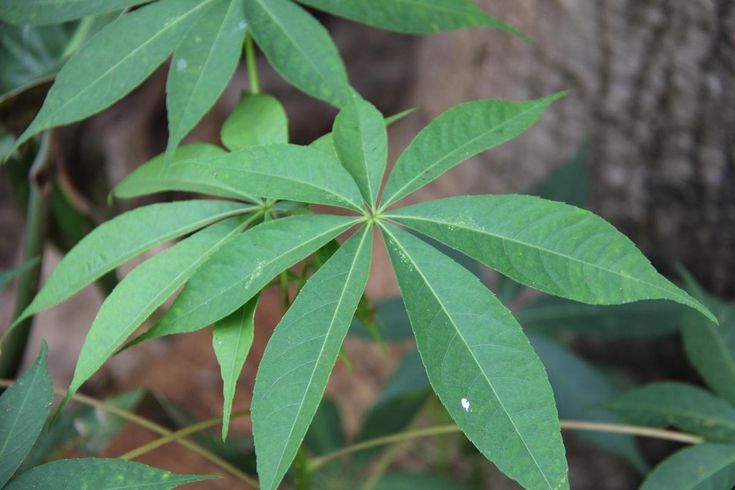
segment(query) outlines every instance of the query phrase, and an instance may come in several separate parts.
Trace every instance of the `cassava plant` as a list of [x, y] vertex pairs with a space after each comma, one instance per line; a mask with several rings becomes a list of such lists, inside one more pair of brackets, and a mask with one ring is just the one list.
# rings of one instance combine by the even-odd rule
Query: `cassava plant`
[[[397, 207], [397, 203], [469, 158], [511, 140], [530, 128], [562, 93], [528, 101], [477, 100], [451, 108], [425, 127], [401, 154], [386, 179], [389, 120], [351, 88], [338, 53], [324, 28], [306, 11], [290, 0], [121, 0], [101, 3], [90, 0], [0, 0], [0, 18], [10, 22], [48, 24], [145, 4], [107, 24], [77, 51], [61, 69], [38, 115], [15, 143], [16, 149], [41, 132], [88, 117], [125, 96], [173, 53], [167, 84], [169, 139], [166, 152], [133, 172], [114, 189], [114, 195], [123, 199], [176, 189], [216, 197], [149, 205], [119, 215], [90, 232], [64, 257], [35, 298], [13, 323], [16, 328], [36, 313], [55, 306], [129, 260], [167, 241], [183, 239], [134, 268], [105, 298], [84, 342], [65, 402], [117, 351], [157, 337], [196, 331], [213, 325], [213, 346], [224, 380], [223, 438], [227, 436], [235, 385], [252, 343], [258, 297], [266, 287], [280, 286], [285, 311], [258, 368], [251, 410], [259, 483], [265, 489], [277, 488], [296, 459], [309, 475], [300, 450], [368, 281], [376, 230], [386, 244], [429, 382], [454, 422], [485, 457], [526, 488], [568, 488], [567, 466], [554, 397], [544, 367], [512, 313], [471, 273], [421, 237], [429, 237], [478, 261], [521, 284], [558, 297], [595, 305], [615, 305], [650, 299], [672, 300], [716, 321], [707, 308], [659, 274], [631, 241], [597, 215], [567, 204], [525, 195], [460, 196]], [[464, 27], [489, 26], [516, 32], [466, 0], [405, 2], [396, 0], [308, 0], [301, 3], [341, 16], [400, 32], [425, 33]], [[340, 108], [331, 133], [307, 146], [289, 144], [286, 113], [275, 98], [259, 93], [253, 39], [279, 73], [297, 88]], [[252, 87], [222, 128], [223, 148], [200, 143], [176, 147], [223, 92], [240, 60], [243, 44]], [[157, 310], [180, 290], [170, 309], [156, 317]], [[154, 325], [136, 337], [134, 333], [151, 317]], [[288, 288], [295, 283], [298, 292], [292, 303]], [[303, 262], [301, 276], [290, 269]]]

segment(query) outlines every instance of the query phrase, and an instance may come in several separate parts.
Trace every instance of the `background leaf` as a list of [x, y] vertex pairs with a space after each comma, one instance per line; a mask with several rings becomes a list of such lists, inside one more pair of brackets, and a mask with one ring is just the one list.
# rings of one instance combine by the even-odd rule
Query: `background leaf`
[[405, 207], [388, 215], [394, 219], [474, 258], [520, 283], [547, 293], [586, 303], [597, 304], [617, 304], [649, 299], [667, 299], [691, 307], [714, 321], [711, 311], [659, 274], [631, 241], [603, 219], [587, 211], [561, 203], [520, 195], [457, 196]]
[[442, 476], [419, 473], [402, 473], [391, 473], [387, 474], [381, 478], [374, 488], [374, 490], [413, 490], [417, 489], [428, 490], [467, 490], [468, 487], [461, 485]]
[[477, 154], [499, 145], [516, 137], [532, 126], [552, 103], [567, 94], [563, 92], [545, 98], [521, 102], [493, 100], [489, 99], [464, 103], [449, 109], [423, 128], [400, 156], [389, 177], [383, 193], [383, 204], [387, 206], [431, 182], [453, 167]]
[[221, 130], [221, 139], [226, 148], [233, 151], [250, 147], [271, 144], [283, 144], [288, 143], [288, 119], [284, 108], [276, 98], [267, 94], [257, 94], [243, 93], [239, 102], [232, 114], [225, 121]]
[[231, 79], [239, 63], [246, 27], [242, 0], [213, 0], [212, 5], [187, 33], [185, 38], [175, 50], [168, 76], [166, 91], [166, 100], [169, 122], [169, 135], [167, 153], [170, 156], [174, 149], [210, 109], [222, 93]]
[[656, 427], [674, 426], [684, 431], [700, 435], [712, 442], [735, 442], [735, 408], [723, 400], [696, 386], [678, 382], [659, 382], [634, 389], [608, 402], [605, 406], [631, 423], [641, 425]]
[[168, 490], [190, 483], [216, 478], [218, 476], [200, 475], [179, 475], [135, 462], [117, 459], [89, 458], [79, 458], [52, 462], [33, 468], [11, 481], [5, 490], [56, 490], [60, 488], [73, 489], [91, 489], [100, 490], [127, 489]]
[[106, 108], [130, 92], [152, 73], [171, 53], [200, 14], [211, 4], [212, 0], [160, 0], [122, 17], [102, 29], [71, 58], [60, 71], [39, 113], [31, 124], [16, 142], [16, 147], [43, 130], [81, 120]]
[[27, 371], [20, 376], [15, 384], [5, 390], [0, 397], [0, 455], [0, 488], [8, 481], [30, 451], [43, 428], [51, 406], [53, 395], [53, 385], [46, 366], [47, 347], [44, 341], [41, 346], [41, 350], [35, 362]]
[[354, 235], [310, 278], [280, 322], [269, 341], [260, 364], [253, 393], [252, 418], [260, 486], [265, 489], [276, 489], [292, 462], [316, 412], [358, 303], [362, 295], [369, 275], [372, 253], [372, 227], [365, 227], [361, 232]]
[[716, 444], [699, 444], [677, 452], [665, 460], [650, 473], [641, 486], [641, 490], [670, 490], [675, 488], [679, 490], [704, 490], [731, 489], [735, 484], [735, 446]]
[[331, 399], [326, 397], [321, 401], [312, 421], [304, 438], [304, 445], [315, 454], [323, 454], [340, 449], [344, 445], [346, 440], [343, 428], [341, 416], [338, 405]]
[[443, 31], [474, 27], [491, 27], [514, 33], [523, 37], [518, 30], [487, 14], [471, 0], [354, 0], [350, 1], [338, 0], [298, 0], [302, 3], [336, 15], [383, 29], [412, 34], [426, 34]]
[[237, 382], [252, 344], [254, 336], [254, 317], [258, 302], [257, 296], [230, 315], [217, 322], [213, 329], [213, 347], [220, 369], [223, 385], [223, 400], [222, 441], [227, 439], [232, 408]]
[[31, 259], [16, 267], [6, 270], [0, 271], [0, 292], [2, 292], [9, 283], [14, 279], [22, 274], [26, 271], [38, 266], [40, 260], [37, 256], [36, 258]]
[[432, 386], [452, 418], [475, 446], [503, 472], [527, 488], [568, 488], [567, 467], [552, 390], [541, 362], [510, 312], [484, 287], [474, 275], [419, 239], [387, 224], [383, 229], [391, 259], [415, 334], [418, 348]]
[[216, 221], [251, 211], [236, 202], [198, 200], [156, 204], [139, 208], [122, 214], [102, 224], [81, 240], [61, 261], [36, 297], [15, 323], [31, 315], [60, 303], [111, 270], [149, 249], [176, 237], [190, 232]]
[[291, 84], [308, 94], [338, 107], [345, 103], [351, 91], [347, 78], [347, 74], [335, 45], [325, 28], [305, 10], [289, 0], [244, 0], [246, 17], [253, 36], [257, 43], [275, 69]]
[[149, 0], [107, 0], [103, 1], [95, 0], [47, 0], [0, 0], [0, 19], [12, 24], [29, 24], [33, 25], [56, 24], [88, 16], [108, 13], [144, 3]]
[[355, 224], [357, 220], [350, 216], [316, 215], [300, 215], [266, 222], [254, 227], [232, 240], [211, 257], [193, 276], [167, 313], [153, 328], [135, 341], [161, 336], [195, 331], [227, 316], [253, 297], [276, 275], [304, 258]]

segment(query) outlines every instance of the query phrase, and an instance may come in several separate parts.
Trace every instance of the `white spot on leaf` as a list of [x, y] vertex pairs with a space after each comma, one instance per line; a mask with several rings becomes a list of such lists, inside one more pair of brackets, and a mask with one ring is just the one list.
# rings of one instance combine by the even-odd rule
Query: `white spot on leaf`
[[460, 401], [460, 403], [462, 407], [466, 413], [470, 413], [471, 411], [471, 405], [470, 401], [466, 398], [462, 398]]
[[187, 60], [182, 58], [182, 59], [177, 60], [176, 64], [176, 68], [178, 71], [182, 71], [186, 69], [188, 67], [188, 63]]

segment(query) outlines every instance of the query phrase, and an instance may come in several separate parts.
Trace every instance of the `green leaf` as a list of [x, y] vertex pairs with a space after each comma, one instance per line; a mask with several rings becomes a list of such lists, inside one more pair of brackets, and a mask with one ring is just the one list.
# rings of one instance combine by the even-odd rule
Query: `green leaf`
[[136, 329], [185, 282], [209, 257], [240, 232], [249, 221], [242, 217], [235, 217], [210, 226], [140, 264], [125, 277], [104, 301], [98, 312], [81, 349], [72, 381], [68, 389], [66, 400], [104, 364]]
[[152, 73], [171, 53], [201, 13], [212, 4], [212, 0], [161, 0], [122, 17], [102, 29], [71, 58], [60, 71], [39, 113], [31, 124], [16, 142], [16, 147], [43, 130], [81, 120], [106, 108], [130, 92]]
[[548, 97], [523, 102], [494, 100], [488, 99], [465, 103], [449, 109], [423, 128], [400, 156], [388, 179], [383, 195], [384, 208], [429, 183], [460, 163], [475, 155], [513, 139], [531, 127], [552, 103], [566, 95], [565, 91]]
[[587, 211], [564, 204], [523, 195], [497, 195], [456, 197], [421, 203], [395, 211], [390, 217], [474, 258], [520, 283], [547, 293], [590, 304], [618, 304], [649, 299], [668, 299], [693, 308], [714, 321], [714, 317], [704, 306], [659, 274], [630, 240], [601, 218]]
[[56, 24], [89, 16], [108, 13], [144, 3], [150, 0], [108, 0], [102, 1], [92, 0], [0, 0], [0, 19], [12, 24], [28, 24], [33, 25]]
[[242, 0], [214, 0], [211, 7], [187, 33], [185, 38], [175, 50], [166, 86], [169, 133], [167, 152], [169, 156], [182, 140], [210, 109], [225, 89], [238, 66], [246, 29]]
[[254, 317], [258, 302], [258, 295], [236, 311], [215, 324], [213, 330], [213, 347], [220, 369], [223, 385], [223, 399], [222, 439], [224, 442], [227, 438], [232, 407], [237, 382], [254, 339]]
[[[616, 394], [609, 382], [599, 371], [583, 359], [563, 346], [539, 336], [531, 336], [532, 345], [545, 366], [554, 394], [560, 418], [607, 423], [622, 423], [621, 418], [600, 407]], [[623, 457], [642, 473], [646, 473], [649, 469], [638, 449], [632, 436], [628, 435], [586, 431], [579, 431], [577, 435], [616, 455]]]
[[333, 14], [383, 29], [410, 34], [428, 34], [443, 31], [475, 27], [487, 27], [499, 29], [524, 37], [517, 29], [489, 15], [470, 0], [353, 0], [349, 1], [339, 0], [298, 0], [302, 3]]
[[602, 306], [582, 304], [562, 298], [548, 296], [535, 301], [516, 313], [516, 318], [526, 328], [535, 329], [550, 335], [562, 332], [572, 332], [592, 335], [615, 339], [644, 339], [662, 336], [679, 330], [683, 309], [680, 305], [665, 301], [643, 301], [620, 305]]
[[641, 490], [720, 490], [732, 489], [735, 484], [735, 446], [719, 444], [701, 444], [678, 451], [666, 459], [649, 474], [641, 486]]
[[201, 475], [181, 475], [158, 469], [139, 463], [117, 459], [89, 458], [77, 458], [57, 461], [41, 465], [22, 474], [8, 485], [5, 490], [30, 490], [85, 489], [104, 490], [125, 489], [167, 490], [191, 483], [215, 478], [219, 476]]
[[335, 119], [333, 131], [335, 148], [342, 164], [354, 179], [358, 186], [365, 200], [373, 207], [376, 203], [386, 166], [388, 153], [387, 131], [383, 116], [374, 106], [355, 94], [343, 108]]
[[102, 224], [85, 237], [64, 257], [33, 301], [15, 322], [15, 324], [35, 313], [52, 307], [70, 297], [106, 273], [147, 250], [167, 241], [223, 219], [253, 210], [238, 203], [219, 201], [198, 200], [148, 205], [122, 214]]
[[291, 84], [308, 94], [338, 107], [347, 101], [351, 91], [345, 69], [336, 47], [326, 29], [304, 9], [289, 0], [245, 0], [246, 17], [255, 40], [275, 69]]
[[391, 473], [387, 474], [381, 478], [374, 488], [374, 490], [413, 490], [417, 489], [426, 490], [468, 490], [466, 486], [457, 484], [455, 481], [449, 480], [442, 476], [419, 473], [412, 473], [402, 472], [400, 473]]
[[587, 205], [589, 190], [587, 170], [586, 166], [588, 149], [588, 145], [585, 143], [579, 147], [573, 157], [565, 163], [550, 173], [540, 182], [531, 189], [528, 194], [555, 201], [563, 202], [573, 206], [582, 207]]
[[35, 267], [39, 264], [40, 260], [37, 256], [36, 258], [31, 259], [16, 267], [6, 270], [0, 271], [0, 292], [5, 289], [5, 288], [11, 281], [25, 272]]
[[720, 322], [719, 326], [702, 318], [698, 315], [685, 315], [682, 326], [683, 342], [689, 360], [702, 377], [711, 388], [731, 404], [735, 406], [735, 306], [721, 301], [708, 294], [689, 277], [687, 281], [687, 289], [698, 299], [714, 312]]
[[252, 298], [278, 274], [307, 256], [358, 222], [354, 217], [312, 214], [296, 216], [265, 222], [247, 231], [229, 242], [216, 253], [195, 273], [167, 313], [151, 330], [136, 339], [136, 343], [145, 339], [168, 335], [195, 331], [229, 315]]
[[0, 488], [4, 485], [12, 476], [30, 451], [44, 426], [50, 409], [53, 397], [53, 385], [46, 366], [47, 346], [43, 341], [38, 357], [32, 366], [18, 378], [17, 382], [5, 390], [0, 397], [0, 456]]
[[391, 259], [415, 334], [418, 348], [432, 386], [452, 418], [476, 447], [502, 471], [526, 488], [568, 488], [567, 467], [552, 390], [541, 362], [512, 315], [474, 275], [416, 237], [390, 225], [384, 225], [383, 229]]
[[323, 398], [315, 414], [312, 422], [309, 427], [304, 439], [304, 445], [315, 454], [325, 454], [329, 452], [338, 450], [344, 446], [346, 440], [343, 429], [342, 421], [339, 409], [336, 403], [332, 400], [328, 398]]
[[213, 177], [242, 193], [270, 198], [336, 206], [360, 211], [362, 200], [359, 189], [349, 174], [337, 161], [318, 151], [304, 146], [285, 144], [273, 144], [239, 150], [217, 159], [193, 159], [177, 162], [171, 166], [199, 167], [203, 171], [207, 168]]
[[[394, 342], [399, 342], [411, 339], [413, 338], [413, 334], [403, 300], [399, 297], [394, 297], [375, 300], [375, 307], [376, 310], [375, 321], [378, 336], [385, 341]], [[359, 319], [354, 318], [350, 334], [366, 339], [371, 339], [375, 337]]]
[[177, 148], [167, 165], [164, 154], [159, 155], [136, 169], [114, 188], [113, 192], [116, 197], [125, 199], [162, 192], [173, 191], [193, 192], [250, 201], [254, 201], [253, 197], [232, 187], [226, 182], [216, 178], [207, 167], [196, 165], [176, 165], [176, 163], [191, 160], [211, 161], [228, 154], [219, 147], [204, 143], [193, 143]]
[[225, 120], [221, 132], [221, 138], [224, 145], [231, 151], [257, 146], [272, 144], [283, 144], [288, 143], [288, 122], [287, 115], [282, 105], [275, 97], [265, 94], [254, 94], [244, 93], [232, 114]]
[[311, 277], [277, 327], [266, 348], [257, 374], [252, 403], [252, 419], [260, 485], [264, 489], [275, 489], [290, 466], [313, 418], [368, 278], [372, 251], [372, 228], [367, 227], [351, 238]]
[[713, 442], [735, 442], [735, 408], [723, 400], [696, 386], [678, 382], [659, 382], [632, 390], [608, 402], [605, 406], [631, 423], [641, 425], [658, 427], [673, 426], [687, 432], [698, 434]]

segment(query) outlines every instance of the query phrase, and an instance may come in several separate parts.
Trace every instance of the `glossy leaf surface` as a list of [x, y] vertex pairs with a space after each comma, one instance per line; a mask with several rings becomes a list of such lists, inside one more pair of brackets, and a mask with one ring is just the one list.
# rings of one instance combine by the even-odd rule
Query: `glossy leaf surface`
[[434, 180], [453, 167], [475, 155], [515, 138], [532, 126], [552, 103], [566, 94], [560, 93], [545, 98], [521, 102], [493, 100], [479, 100], [458, 105], [446, 111], [421, 130], [398, 159], [388, 179], [382, 198], [384, 205], [388, 205], [406, 196]]
[[222, 93], [232, 77], [239, 62], [246, 30], [242, 0], [213, 0], [212, 5], [196, 24], [188, 31], [183, 41], [175, 50], [168, 77], [166, 89], [169, 124], [169, 134], [167, 154], [171, 154], [174, 149], [210, 109]]
[[486, 289], [474, 275], [419, 239], [388, 224], [383, 231], [416, 338], [418, 348], [432, 386], [451, 416], [473, 444], [503, 472], [527, 488], [568, 488], [566, 460], [552, 390], [541, 362], [510, 312]]
[[288, 143], [288, 124], [287, 115], [279, 100], [269, 94], [254, 94], [244, 93], [234, 111], [225, 121], [222, 127], [221, 134], [222, 143], [229, 149], [233, 151], [250, 147], [271, 144], [283, 144]]
[[665, 460], [650, 473], [641, 486], [641, 490], [669, 490], [673, 489], [682, 490], [719, 490], [731, 489], [735, 484], [735, 446], [718, 444], [699, 444], [677, 452]]
[[260, 486], [265, 489], [275, 489], [289, 468], [316, 412], [353, 316], [366, 284], [370, 268], [372, 249], [372, 228], [366, 227], [345, 243], [308, 281], [277, 327], [267, 346], [257, 374], [252, 407], [252, 416]]
[[520, 283], [547, 293], [586, 303], [597, 304], [618, 304], [649, 299], [668, 299], [696, 309], [709, 318], [714, 318], [707, 308], [659, 274], [631, 241], [603, 219], [587, 211], [564, 204], [523, 195], [489, 195], [456, 197], [421, 203], [395, 211], [390, 217], [474, 258]]

